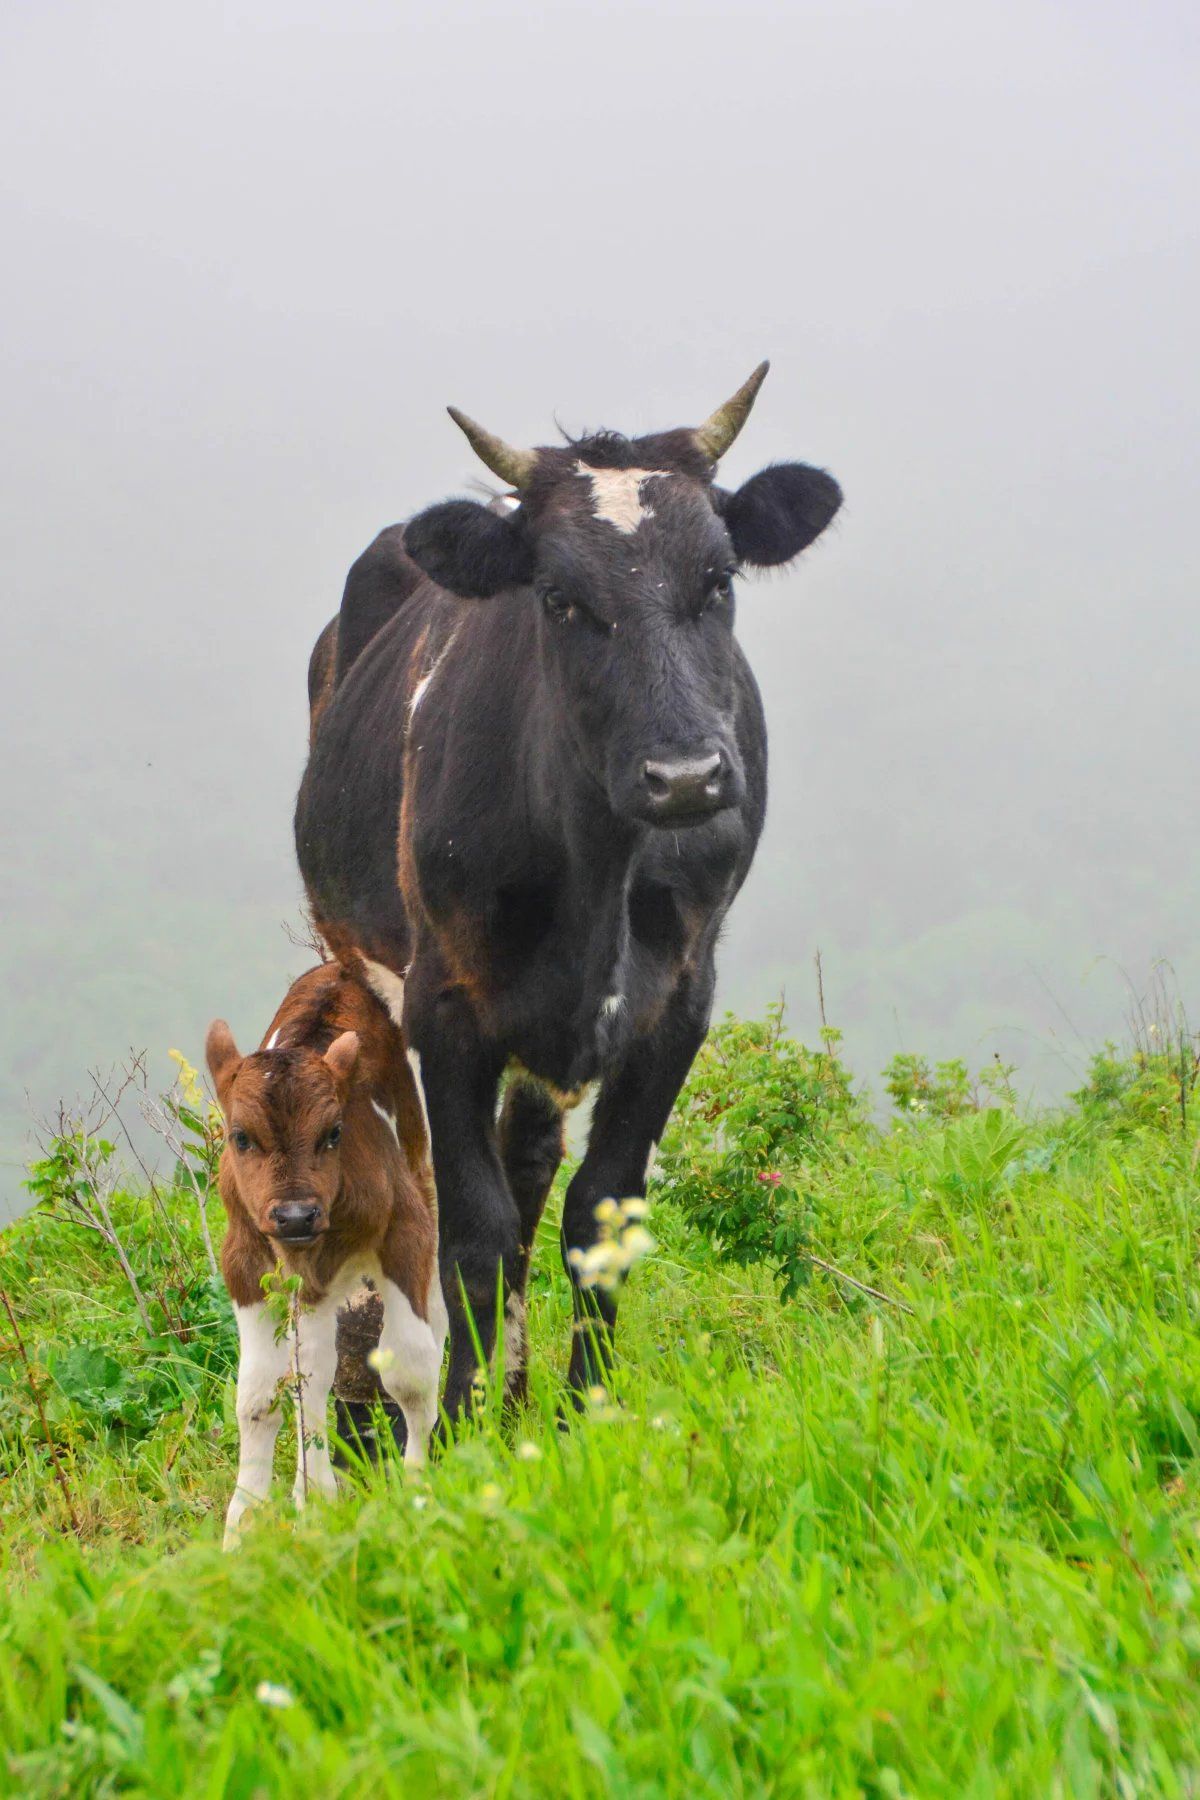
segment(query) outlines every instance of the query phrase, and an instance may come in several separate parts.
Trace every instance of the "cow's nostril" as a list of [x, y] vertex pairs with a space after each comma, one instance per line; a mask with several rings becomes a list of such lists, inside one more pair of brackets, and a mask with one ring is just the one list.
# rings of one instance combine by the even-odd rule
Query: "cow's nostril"
[[720, 799], [724, 780], [724, 756], [719, 750], [706, 756], [682, 759], [675, 761], [648, 761], [643, 765], [642, 776], [645, 791], [655, 812], [671, 815], [703, 810], [712, 802]]

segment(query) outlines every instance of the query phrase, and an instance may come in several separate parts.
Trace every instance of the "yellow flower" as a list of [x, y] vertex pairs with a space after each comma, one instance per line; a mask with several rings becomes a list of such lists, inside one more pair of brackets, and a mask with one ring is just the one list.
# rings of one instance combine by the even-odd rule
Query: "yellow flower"
[[198, 1071], [178, 1049], [171, 1048], [168, 1052], [170, 1059], [177, 1063], [179, 1071], [176, 1079], [183, 1101], [193, 1109], [203, 1108], [206, 1104], [206, 1097], [198, 1079]]

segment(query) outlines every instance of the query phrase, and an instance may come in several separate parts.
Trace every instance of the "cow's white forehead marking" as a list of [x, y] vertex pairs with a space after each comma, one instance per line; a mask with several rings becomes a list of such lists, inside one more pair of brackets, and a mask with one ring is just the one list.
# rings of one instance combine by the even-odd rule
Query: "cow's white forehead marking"
[[575, 464], [577, 473], [591, 482], [591, 501], [594, 513], [624, 534], [632, 534], [644, 519], [653, 516], [653, 509], [642, 495], [643, 484], [666, 474], [663, 470], [629, 469], [595, 469], [580, 461]]

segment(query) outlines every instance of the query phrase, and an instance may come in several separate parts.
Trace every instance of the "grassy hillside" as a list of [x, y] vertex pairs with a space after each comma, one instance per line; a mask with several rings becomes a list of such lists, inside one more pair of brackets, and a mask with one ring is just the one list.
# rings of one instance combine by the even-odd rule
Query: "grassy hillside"
[[1200, 1795], [1200, 1359], [1193, 1061], [1099, 1059], [1080, 1105], [1035, 1121], [1014, 1114], [1000, 1075], [980, 1094], [958, 1069], [894, 1068], [901, 1120], [886, 1133], [871, 1126], [829, 1044], [806, 1053], [771, 1024], [718, 1031], [694, 1076], [652, 1193], [656, 1250], [633, 1272], [623, 1304], [620, 1406], [600, 1396], [566, 1431], [555, 1424], [568, 1306], [550, 1217], [533, 1287], [534, 1404], [508, 1429], [490, 1413], [421, 1479], [390, 1469], [297, 1523], [281, 1497], [231, 1558], [217, 1547], [234, 1461], [231, 1330], [203, 1257], [190, 1196], [114, 1195], [111, 1209], [149, 1312], [148, 1335], [112, 1249], [72, 1219], [61, 1169], [57, 1195], [0, 1238], [0, 1270], [13, 1319], [1, 1316], [0, 1461], [7, 1608], [0, 1620], [0, 1791], [24, 1795], [256, 1796], [411, 1795]]

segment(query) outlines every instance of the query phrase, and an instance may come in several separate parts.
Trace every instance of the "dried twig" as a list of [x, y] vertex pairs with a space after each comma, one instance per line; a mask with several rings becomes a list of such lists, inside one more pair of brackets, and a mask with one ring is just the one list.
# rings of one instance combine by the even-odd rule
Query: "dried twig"
[[163, 1141], [175, 1159], [177, 1169], [183, 1169], [192, 1188], [200, 1220], [202, 1238], [210, 1275], [215, 1276], [219, 1273], [207, 1215], [207, 1208], [210, 1195], [210, 1184], [193, 1166], [188, 1153], [192, 1149], [172, 1112], [163, 1103], [152, 1101], [147, 1093], [141, 1097], [141, 1109], [146, 1123]]
[[[147, 1090], [146, 1051], [138, 1053], [131, 1050], [129, 1064], [122, 1073], [122, 1079], [115, 1096], [110, 1098], [96, 1071], [91, 1072], [93, 1087], [108, 1110], [100, 1124], [112, 1122], [118, 1127], [146, 1182], [151, 1199], [164, 1225], [178, 1264], [184, 1264], [182, 1245], [171, 1214], [158, 1188], [154, 1174], [139, 1151], [119, 1110], [121, 1100], [131, 1086], [139, 1086], [144, 1100]], [[194, 1272], [187, 1264], [189, 1276]]]
[[38, 1138], [44, 1153], [49, 1157], [54, 1141], [72, 1146], [77, 1170], [74, 1189], [63, 1197], [74, 1221], [96, 1231], [115, 1253], [134, 1297], [147, 1337], [154, 1334], [146, 1300], [112, 1216], [107, 1199], [115, 1187], [116, 1176], [105, 1167], [107, 1153], [101, 1151], [96, 1135], [103, 1120], [97, 1121], [95, 1107], [89, 1115], [71, 1114], [61, 1102], [55, 1125], [42, 1121]]
[[805, 1252], [807, 1259], [817, 1267], [846, 1283], [861, 1292], [881, 1302], [893, 1306], [909, 1315], [915, 1315], [915, 1309], [906, 1302], [860, 1281], [839, 1268], [811, 1252]]
[[77, 1536], [82, 1536], [82, 1527], [76, 1511], [64, 1468], [50, 1430], [38, 1387], [35, 1373], [24, 1343], [13, 1308], [4, 1285], [0, 1281], [0, 1298], [9, 1321], [20, 1357], [25, 1368], [29, 1386], [40, 1421], [47, 1448], [49, 1452], [70, 1523]]
[[815, 954], [814, 961], [816, 976], [818, 1003], [821, 1030], [823, 1037], [828, 1029], [823, 982], [822, 954], [819, 947]]
[[291, 1327], [294, 1350], [294, 1365], [296, 1412], [296, 1426], [298, 1437], [301, 1494], [304, 1500], [308, 1499], [308, 1479], [307, 1448], [303, 1394], [304, 1380], [301, 1363], [301, 1352], [299, 1326], [300, 1310], [299, 1288], [291, 1294]]
[[300, 908], [300, 923], [298, 927], [287, 920], [282, 921], [282, 929], [292, 944], [314, 954], [322, 964], [332, 960], [330, 951], [317, 926], [311, 910], [306, 904]]

